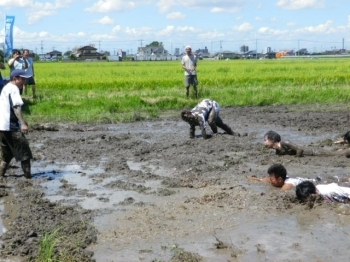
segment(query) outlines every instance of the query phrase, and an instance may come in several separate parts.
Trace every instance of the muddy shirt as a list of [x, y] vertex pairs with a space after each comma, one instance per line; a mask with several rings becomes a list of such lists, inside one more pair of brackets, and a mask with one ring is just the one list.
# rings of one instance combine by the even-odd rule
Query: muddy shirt
[[199, 116], [201, 124], [205, 127], [206, 127], [206, 123], [208, 119], [210, 113], [213, 107], [218, 115], [219, 111], [220, 113], [220, 108], [219, 104], [215, 101], [210, 99], [204, 99], [191, 110], [192, 114], [195, 116]]
[[299, 157], [303, 155], [303, 150], [297, 146], [287, 141], [281, 141], [280, 144], [281, 148], [277, 149], [276, 150], [276, 154], [279, 155], [295, 155]]

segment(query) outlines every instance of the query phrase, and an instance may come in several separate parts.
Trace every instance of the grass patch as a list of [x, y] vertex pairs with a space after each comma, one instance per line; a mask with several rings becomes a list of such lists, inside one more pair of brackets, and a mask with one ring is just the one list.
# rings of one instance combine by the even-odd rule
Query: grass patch
[[45, 122], [103, 122], [108, 118], [110, 122], [129, 121], [158, 117], [161, 110], [192, 108], [200, 99], [209, 98], [217, 100], [221, 106], [235, 106], [289, 104], [334, 103], [347, 103], [350, 99], [348, 90], [350, 85], [350, 59], [276, 60], [251, 60], [209, 61], [201, 60], [198, 66], [199, 98], [195, 100], [191, 86], [191, 99], [186, 99], [183, 83], [183, 72], [179, 61], [143, 61], [108, 63], [99, 62], [93, 63], [35, 63], [38, 99], [27, 99], [26, 117], [30, 123]]

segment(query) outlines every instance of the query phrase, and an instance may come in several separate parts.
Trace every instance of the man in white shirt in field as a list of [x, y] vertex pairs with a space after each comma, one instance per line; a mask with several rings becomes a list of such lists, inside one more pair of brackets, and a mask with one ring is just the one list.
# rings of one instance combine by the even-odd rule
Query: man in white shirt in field
[[190, 46], [186, 46], [185, 49], [186, 53], [182, 58], [182, 67], [184, 70], [185, 77], [184, 84], [186, 88], [186, 96], [189, 97], [189, 90], [191, 84], [194, 88], [196, 98], [198, 98], [198, 92], [197, 87], [198, 83], [196, 71], [197, 65], [197, 56], [194, 55]]
[[10, 78], [11, 77], [10, 81], [3, 89], [0, 96], [0, 143], [1, 147], [0, 164], [0, 177], [4, 176], [9, 164], [14, 157], [17, 161], [21, 161], [21, 165], [24, 175], [27, 179], [31, 179], [31, 165], [30, 161], [33, 157], [27, 140], [24, 134], [28, 134], [28, 123], [23, 119], [21, 107], [24, 104], [19, 91], [22, 89], [26, 79], [31, 76], [22, 69], [16, 69], [11, 72]]

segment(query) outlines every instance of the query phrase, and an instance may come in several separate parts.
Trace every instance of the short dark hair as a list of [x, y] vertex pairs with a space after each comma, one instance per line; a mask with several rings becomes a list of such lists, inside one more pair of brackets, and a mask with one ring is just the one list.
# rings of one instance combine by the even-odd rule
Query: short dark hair
[[17, 54], [21, 55], [21, 54], [20, 50], [16, 49], [14, 49], [12, 53], [12, 55]]
[[280, 177], [285, 181], [285, 180], [287, 176], [287, 172], [285, 167], [281, 164], [273, 164], [273, 165], [269, 167], [267, 173], [270, 175], [274, 175], [276, 179]]
[[296, 195], [298, 199], [299, 200], [304, 202], [305, 201], [306, 201], [309, 196], [313, 194], [316, 194], [316, 188], [314, 184], [310, 181], [304, 181], [302, 182], [296, 186]]
[[350, 131], [346, 132], [343, 138], [343, 140], [348, 142], [349, 144], [350, 142]]
[[281, 140], [281, 136], [276, 132], [271, 130], [269, 131], [263, 136], [266, 137], [270, 140], [274, 142], [280, 142]]

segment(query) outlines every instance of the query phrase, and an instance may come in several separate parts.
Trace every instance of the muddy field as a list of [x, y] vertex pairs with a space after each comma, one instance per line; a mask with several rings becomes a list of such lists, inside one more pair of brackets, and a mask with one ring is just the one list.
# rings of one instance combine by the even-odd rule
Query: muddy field
[[346, 181], [350, 177], [349, 164], [350, 159], [343, 156], [311, 156], [299, 158], [292, 156], [276, 156], [273, 151], [263, 147], [263, 136], [269, 129], [279, 132], [284, 140], [289, 140], [301, 146], [333, 151], [347, 147], [331, 144], [350, 129], [349, 106], [344, 104], [322, 106], [318, 105], [223, 108], [221, 118], [241, 136], [231, 136], [221, 133], [206, 140], [201, 139], [199, 129], [195, 139], [189, 139], [189, 125], [180, 120], [179, 112], [166, 112], [159, 120], [120, 124], [88, 125], [62, 124], [50, 129], [37, 127], [27, 135], [35, 158], [32, 169], [34, 177], [31, 181], [24, 178], [18, 163], [12, 161], [10, 170], [0, 184], [1, 203], [0, 208], [2, 228], [0, 254], [0, 261], [28, 261], [36, 256], [40, 237], [59, 228], [56, 252], [62, 258], [73, 258], [77, 261], [119, 262], [144, 261], [313, 261], [349, 261], [350, 205], [318, 201], [304, 205], [297, 203], [294, 190], [284, 192], [270, 185], [247, 180], [247, 176], [264, 177], [269, 166], [275, 163], [283, 163], [291, 177], [322, 178], [321, 183], [338, 182], [344, 186], [350, 186]]

